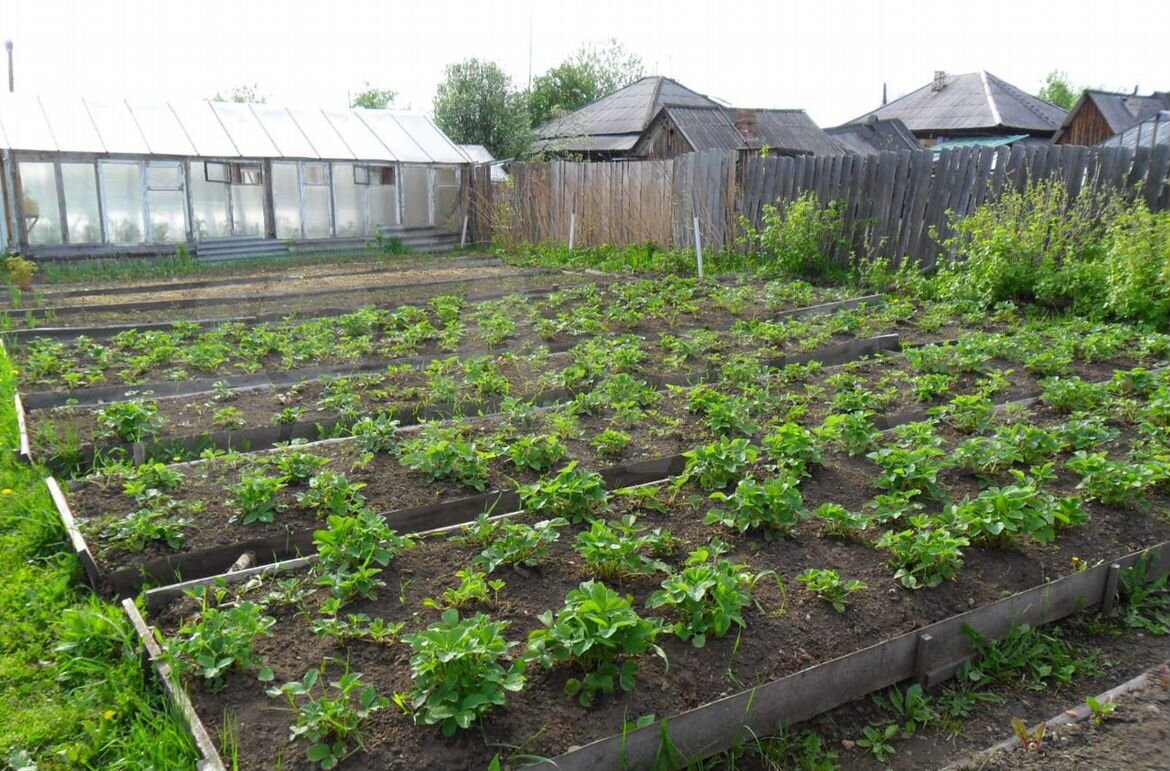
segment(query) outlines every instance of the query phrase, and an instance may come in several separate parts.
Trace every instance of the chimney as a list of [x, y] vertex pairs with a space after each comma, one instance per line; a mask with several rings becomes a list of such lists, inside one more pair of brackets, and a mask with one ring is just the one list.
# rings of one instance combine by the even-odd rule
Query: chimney
[[936, 93], [940, 92], [945, 86], [946, 72], [939, 70], [934, 72], [934, 76], [931, 88], [931, 92]]
[[757, 123], [755, 110], [739, 109], [735, 110], [734, 120], [735, 126], [742, 137], [749, 142], [757, 138]]
[[882, 105], [884, 106], [888, 103], [887, 92], [887, 83], [883, 81], [882, 98]]

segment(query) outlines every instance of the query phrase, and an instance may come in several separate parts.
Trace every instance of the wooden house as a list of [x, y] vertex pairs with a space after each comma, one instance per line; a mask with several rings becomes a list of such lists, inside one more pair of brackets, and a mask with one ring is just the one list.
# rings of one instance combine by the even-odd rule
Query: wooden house
[[660, 110], [628, 153], [633, 158], [664, 159], [691, 152], [710, 150], [738, 150], [766, 152], [778, 155], [828, 155], [841, 154], [842, 150], [803, 110], [747, 109], [724, 108], [719, 106], [697, 107], [667, 105]]
[[1161, 111], [1170, 109], [1170, 93], [1158, 92], [1148, 95], [1128, 94], [1097, 90], [1086, 90], [1070, 111], [1053, 138], [1053, 144], [1082, 145], [1095, 145], [1125, 131]]

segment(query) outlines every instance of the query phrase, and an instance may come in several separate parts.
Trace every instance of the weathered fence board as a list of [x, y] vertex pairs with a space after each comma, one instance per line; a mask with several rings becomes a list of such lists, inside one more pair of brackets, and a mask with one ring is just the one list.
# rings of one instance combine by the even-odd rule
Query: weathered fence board
[[[728, 152], [693, 153], [669, 160], [604, 163], [551, 162], [516, 165], [511, 188], [492, 188], [486, 168], [477, 169], [472, 182], [470, 236], [481, 243], [510, 224], [512, 237], [520, 242], [567, 241], [574, 213], [576, 246], [623, 245], [650, 241], [664, 247], [688, 248], [694, 245], [694, 221], [697, 217], [705, 249], [731, 248], [741, 233], [740, 220], [759, 228], [768, 204], [784, 212], [790, 202], [810, 191], [823, 202], [839, 201], [844, 216], [846, 246], [832, 257], [842, 262], [864, 253], [899, 261], [909, 258], [928, 266], [936, 262], [954, 219], [1009, 191], [1024, 191], [1031, 180], [1053, 180], [1074, 197], [1083, 190], [1107, 190], [1145, 201], [1154, 211], [1170, 208], [1170, 147], [1140, 150], [1037, 145], [979, 148], [821, 157], [756, 157]], [[500, 211], [509, 212], [510, 222], [497, 222]]]

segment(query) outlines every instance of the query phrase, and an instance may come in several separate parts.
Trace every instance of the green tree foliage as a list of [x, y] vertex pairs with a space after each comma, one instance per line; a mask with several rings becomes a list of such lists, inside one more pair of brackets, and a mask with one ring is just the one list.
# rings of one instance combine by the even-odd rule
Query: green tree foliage
[[439, 86], [433, 103], [436, 123], [453, 141], [463, 144], [483, 144], [496, 158], [511, 158], [523, 154], [530, 142], [531, 137], [526, 96], [514, 88], [511, 78], [495, 63], [472, 58], [446, 66], [444, 78]]
[[268, 96], [260, 92], [258, 84], [253, 83], [234, 86], [224, 94], [218, 91], [211, 99], [211, 101], [222, 102], [245, 103], [250, 103], [263, 104], [267, 102]]
[[373, 87], [367, 80], [363, 89], [352, 96], [349, 106], [370, 109], [387, 109], [393, 104], [397, 96], [397, 92], [393, 90]]
[[631, 53], [616, 39], [611, 39], [605, 43], [585, 45], [558, 65], [534, 80], [529, 100], [529, 112], [534, 126], [579, 108], [627, 85], [644, 76], [645, 69], [641, 57]]
[[1070, 81], [1066, 72], [1059, 70], [1053, 70], [1046, 75], [1044, 85], [1037, 94], [1038, 98], [1067, 110], [1072, 108], [1084, 89], [1075, 85]]

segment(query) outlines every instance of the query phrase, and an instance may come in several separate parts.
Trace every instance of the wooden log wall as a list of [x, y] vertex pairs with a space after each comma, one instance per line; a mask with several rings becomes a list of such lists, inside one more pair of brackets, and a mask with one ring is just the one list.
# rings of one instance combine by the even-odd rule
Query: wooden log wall
[[[651, 242], [664, 247], [693, 247], [694, 217], [698, 217], [704, 248], [734, 248], [741, 217], [758, 228], [767, 204], [783, 210], [787, 203], [812, 190], [822, 202], [837, 201], [843, 208], [849, 247], [834, 258], [845, 261], [852, 255], [884, 256], [896, 261], [908, 258], [930, 266], [940, 257], [940, 242], [950, 235], [949, 223], [1008, 190], [1024, 190], [1030, 180], [1057, 179], [1073, 197], [1083, 188], [1103, 189], [1145, 200], [1152, 210], [1170, 209], [1170, 147], [1129, 149], [1041, 145], [996, 148], [963, 148], [935, 153], [928, 151], [887, 152], [869, 156], [746, 157], [724, 152], [693, 153], [666, 160], [589, 163], [558, 161], [515, 165], [512, 187], [493, 195], [477, 173], [473, 190], [473, 240], [483, 242], [506, 226], [515, 242], [567, 242], [574, 213], [576, 246], [621, 245]], [[509, 223], [500, 222], [501, 199], [510, 204]], [[482, 213], [485, 201], [493, 207], [490, 217]]]

